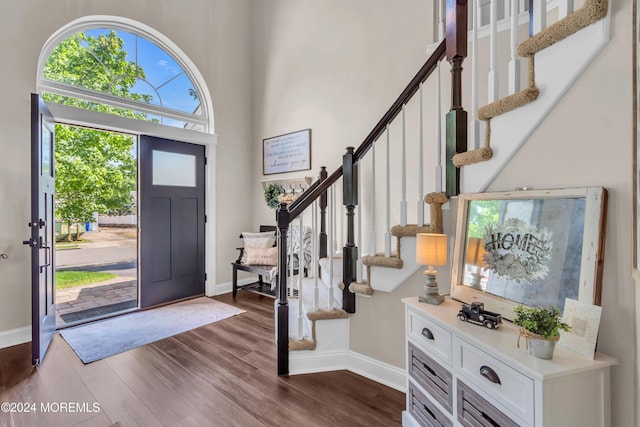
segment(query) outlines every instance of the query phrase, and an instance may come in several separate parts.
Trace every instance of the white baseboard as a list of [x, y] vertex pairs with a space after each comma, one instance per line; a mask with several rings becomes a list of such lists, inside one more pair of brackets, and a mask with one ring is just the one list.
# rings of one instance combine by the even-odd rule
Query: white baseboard
[[[219, 295], [227, 293], [232, 292], [232, 281], [227, 282], [219, 283], [215, 285], [211, 295], [207, 294], [207, 296], [211, 296]], [[256, 277], [250, 278], [238, 279], [238, 286], [249, 284], [256, 281]]]
[[353, 351], [335, 352], [328, 352], [318, 353], [314, 351], [298, 351], [294, 352], [290, 352], [289, 367], [290, 375], [294, 375], [341, 370], [347, 370], [402, 392], [406, 392], [406, 379], [405, 370], [397, 367], [377, 360]]
[[357, 374], [402, 392], [406, 392], [406, 377], [405, 370], [369, 357], [353, 351], [349, 351], [350, 365], [349, 370]]
[[5, 331], [0, 331], [0, 348], [4, 348], [28, 342], [30, 342], [32, 338], [31, 329], [30, 325], [25, 327], [13, 329]]

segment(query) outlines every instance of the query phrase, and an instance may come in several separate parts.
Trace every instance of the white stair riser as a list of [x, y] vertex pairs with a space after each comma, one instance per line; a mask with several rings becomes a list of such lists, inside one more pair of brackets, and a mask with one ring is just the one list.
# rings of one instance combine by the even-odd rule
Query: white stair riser
[[403, 268], [400, 269], [371, 266], [371, 279], [370, 286], [377, 292], [392, 292], [400, 286], [410, 277], [423, 266], [416, 262], [416, 237], [402, 237], [400, 241], [401, 247], [401, 257], [403, 261]]

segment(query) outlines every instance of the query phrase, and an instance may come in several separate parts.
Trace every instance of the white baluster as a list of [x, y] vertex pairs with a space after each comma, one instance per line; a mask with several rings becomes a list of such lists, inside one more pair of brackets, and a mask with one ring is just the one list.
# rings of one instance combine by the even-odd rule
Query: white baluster
[[436, 70], [436, 122], [436, 133], [435, 138], [436, 144], [436, 149], [435, 186], [435, 192], [442, 192], [442, 155], [441, 151], [442, 147], [442, 118], [441, 81], [441, 61], [439, 61]]
[[293, 284], [293, 278], [294, 274], [293, 261], [292, 262], [293, 256], [293, 226], [290, 226], [288, 237], [288, 250], [287, 257], [289, 265], [289, 276], [287, 280], [290, 296], [294, 295], [291, 287]]
[[497, 68], [497, 58], [498, 54], [497, 49], [497, 0], [491, 0], [490, 7], [490, 68], [488, 80], [488, 100], [490, 103], [499, 99], [499, 72]]
[[473, 24], [472, 37], [471, 68], [471, 106], [469, 128], [469, 140], [471, 143], [467, 145], [473, 149], [478, 149], [480, 144], [479, 129], [480, 123], [477, 118], [478, 102], [478, 30], [480, 26], [480, 10], [478, 4], [480, 0], [473, 0], [470, 8], [471, 18]]
[[508, 84], [509, 90], [509, 94], [514, 94], [520, 90], [520, 60], [517, 55], [518, 35], [518, 0], [511, 0], [511, 42], [511, 57], [508, 68], [509, 78]]
[[563, 1], [559, 1], [558, 4], [558, 19], [561, 19], [565, 17], [574, 12], [574, 0], [567, 0]]
[[371, 184], [371, 206], [370, 213], [371, 219], [370, 244], [370, 250], [369, 255], [374, 256], [376, 253], [376, 240], [377, 238], [376, 231], [376, 167], [376, 142], [372, 147], [371, 151], [372, 161]]
[[318, 258], [319, 260], [318, 251], [318, 232], [317, 228], [318, 214], [318, 199], [312, 205], [312, 271], [314, 279], [313, 308], [314, 312], [319, 309], [319, 265]]
[[362, 269], [363, 271], [362, 257], [362, 201], [361, 197], [362, 193], [362, 180], [361, 178], [362, 174], [361, 170], [362, 166], [358, 161], [357, 174], [357, 184], [358, 186], [357, 191], [359, 200], [359, 204], [357, 207], [357, 231], [358, 235], [357, 240], [357, 246], [358, 252], [356, 264], [356, 282], [361, 284], [362, 280]]
[[504, 0], [503, 3], [503, 8], [504, 12], [503, 19], [508, 19], [511, 15], [511, 0]]
[[547, 0], [533, 0], [533, 35], [538, 33], [546, 28], [547, 12]]
[[417, 225], [421, 227], [424, 225], [424, 203], [423, 199], [424, 195], [424, 158], [423, 123], [423, 83], [420, 83], [419, 90], [419, 140], [418, 171], [419, 174], [418, 179], [418, 189], [417, 212]]
[[405, 104], [402, 107], [402, 143], [401, 182], [401, 200], [400, 204], [401, 222], [402, 227], [407, 225], [407, 211], [406, 188], [406, 173], [407, 175], [406, 166], [406, 123]]
[[299, 339], [303, 339], [303, 286], [302, 281], [304, 268], [303, 239], [303, 217], [304, 216], [300, 215], [299, 220], [299, 231], [298, 242], [299, 246], [298, 263], [298, 329]]
[[331, 248], [334, 253], [335, 254], [339, 253], [338, 247], [337, 228], [338, 230], [337, 219], [336, 196], [336, 192], [334, 188], [331, 193], [332, 201], [331, 203], [333, 207], [331, 213], [333, 217], [333, 233], [334, 233], [332, 241], [333, 245]]
[[328, 233], [328, 247], [330, 248], [328, 256], [329, 268], [329, 276], [328, 303], [328, 309], [331, 310], [334, 306], [333, 302], [334, 296], [333, 292], [334, 286], [333, 280], [334, 280], [334, 249], [334, 212], [335, 208], [334, 189], [333, 184], [329, 189], [329, 195], [328, 200], [329, 206]]
[[390, 221], [390, 155], [390, 139], [389, 124], [387, 124], [386, 129], [386, 141], [387, 143], [386, 148], [387, 152], [386, 165], [386, 221], [385, 244], [385, 257], [391, 257], [391, 237], [390, 228], [391, 230]]
[[446, 29], [446, 20], [445, 16], [446, 12], [446, 0], [438, 0], [438, 36], [438, 42], [444, 38]]

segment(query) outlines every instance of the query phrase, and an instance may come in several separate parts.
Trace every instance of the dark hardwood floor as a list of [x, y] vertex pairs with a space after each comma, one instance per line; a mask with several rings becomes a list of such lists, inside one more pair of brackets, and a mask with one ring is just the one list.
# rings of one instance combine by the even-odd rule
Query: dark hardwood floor
[[56, 335], [42, 365], [37, 369], [30, 367], [30, 343], [0, 350], [0, 401], [26, 406], [35, 412], [8, 412], [0, 411], [0, 427], [110, 426], [118, 422], [120, 426], [333, 426], [399, 426], [405, 403], [404, 394], [347, 371], [342, 371], [285, 377], [276, 377], [273, 314], [273, 299], [241, 291], [234, 302], [229, 293], [214, 299], [243, 308], [248, 312], [86, 365], [81, 362], [63, 339]]

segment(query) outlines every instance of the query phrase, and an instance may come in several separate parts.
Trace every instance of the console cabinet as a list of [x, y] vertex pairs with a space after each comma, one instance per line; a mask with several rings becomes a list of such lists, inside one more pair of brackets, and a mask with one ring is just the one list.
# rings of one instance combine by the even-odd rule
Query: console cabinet
[[420, 303], [417, 297], [404, 298], [406, 318], [407, 390], [406, 395], [407, 405], [403, 415], [403, 426], [483, 426], [494, 427], [529, 426], [533, 427], [578, 426], [610, 426], [610, 368], [618, 360], [598, 352], [594, 360], [589, 360], [556, 345], [553, 360], [536, 359], [525, 350], [524, 340], [517, 349], [518, 327], [505, 320], [497, 331], [458, 320], [457, 315], [461, 304], [448, 298], [439, 306]]

